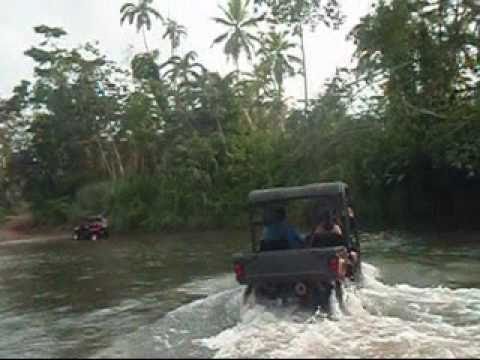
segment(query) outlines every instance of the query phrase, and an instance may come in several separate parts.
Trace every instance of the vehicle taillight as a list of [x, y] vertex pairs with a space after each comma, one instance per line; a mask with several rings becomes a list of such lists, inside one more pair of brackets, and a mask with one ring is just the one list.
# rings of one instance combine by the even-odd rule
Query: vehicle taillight
[[330, 259], [328, 265], [330, 270], [336, 273], [337, 275], [339, 272], [339, 259], [338, 257], [334, 257]]
[[236, 275], [237, 281], [239, 281], [245, 278], [245, 269], [244, 265], [240, 263], [236, 263], [234, 266], [234, 270]]
[[345, 267], [345, 263], [344, 259], [340, 258], [337, 255], [329, 260], [328, 267], [329, 265], [330, 270], [337, 274], [337, 277], [342, 278], [345, 276], [346, 269]]

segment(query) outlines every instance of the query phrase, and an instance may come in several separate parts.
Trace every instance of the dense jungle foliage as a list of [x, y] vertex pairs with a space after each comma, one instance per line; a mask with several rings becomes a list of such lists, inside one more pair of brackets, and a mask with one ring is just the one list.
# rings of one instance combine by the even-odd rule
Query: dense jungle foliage
[[[91, 213], [107, 212], [115, 229], [153, 231], [190, 228], [195, 229], [246, 225], [246, 196], [251, 189], [296, 185], [341, 179], [351, 185], [361, 223], [373, 226], [425, 225], [445, 229], [472, 227], [479, 223], [480, 203], [480, 4], [471, 0], [380, 0], [349, 34], [356, 47], [354, 69], [339, 68], [325, 86], [325, 92], [309, 98], [303, 33], [315, 29], [333, 31], [344, 23], [340, 0], [228, 0], [212, 20], [224, 26], [226, 30], [211, 42], [236, 64], [236, 71], [224, 76], [200, 63], [194, 50], [179, 54], [179, 45], [189, 31], [172, 19], [166, 19], [153, 8], [152, 0], [142, 0], [122, 6], [120, 14], [122, 26], [133, 26], [144, 35], [145, 52], [135, 55], [128, 70], [105, 57], [96, 43], [88, 43], [78, 48], [64, 48], [59, 45], [67, 30], [42, 24], [34, 29], [43, 39], [24, 53], [35, 62], [35, 79], [18, 83], [11, 98], [0, 100], [0, 150], [3, 161], [1, 183], [3, 209], [14, 206], [19, 197], [29, 202], [38, 224], [61, 224]], [[285, 78], [298, 75], [305, 79], [305, 100], [294, 105], [287, 101], [284, 89]], [[145, 36], [153, 25], [163, 27], [172, 47], [156, 50]], [[241, 69], [238, 61], [243, 57], [253, 60], [253, 71]], [[159, 53], [172, 55], [167, 62], [159, 62]]]

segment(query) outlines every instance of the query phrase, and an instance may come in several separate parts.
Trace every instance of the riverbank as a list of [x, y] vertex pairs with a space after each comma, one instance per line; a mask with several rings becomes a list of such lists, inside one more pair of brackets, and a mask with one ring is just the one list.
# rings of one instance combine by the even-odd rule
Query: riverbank
[[65, 228], [59, 227], [55, 228], [49, 227], [48, 228], [44, 227], [35, 226], [31, 214], [23, 214], [21, 215], [14, 215], [8, 216], [0, 227], [0, 244], [3, 244], [21, 242], [46, 241], [53, 240], [65, 239], [69, 237], [69, 233]]
[[[65, 225], [55, 227], [49, 226], [42, 226], [36, 225], [30, 212], [22, 212], [21, 214], [7, 216], [4, 222], [0, 226], [0, 245], [13, 244], [21, 242], [27, 243], [32, 242], [55, 241], [69, 239], [71, 235], [71, 225]], [[411, 232], [401, 231], [398, 233], [407, 236], [415, 234], [421, 238], [437, 243], [451, 243], [452, 241], [460, 243], [480, 243], [480, 231], [468, 230], [460, 230], [448, 232], [438, 232], [432, 231], [428, 232], [416, 231]], [[200, 228], [196, 230], [191, 229], [180, 231], [163, 231], [160, 233], [169, 235], [191, 233], [206, 233], [212, 231], [239, 231], [235, 226], [228, 229], [224, 228], [210, 229]], [[373, 231], [376, 235], [372, 237], [384, 240], [389, 240], [395, 238], [396, 231]], [[145, 235], [147, 232], [137, 231], [128, 231], [126, 232], [118, 232], [117, 235], [130, 236], [134, 234], [139, 235]], [[367, 230], [366, 233], [371, 238], [372, 231]]]

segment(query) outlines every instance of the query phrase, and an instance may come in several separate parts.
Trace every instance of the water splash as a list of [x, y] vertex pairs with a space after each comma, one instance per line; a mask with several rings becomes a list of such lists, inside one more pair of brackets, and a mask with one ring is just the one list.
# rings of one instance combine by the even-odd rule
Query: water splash
[[200, 341], [207, 348], [216, 351], [215, 357], [224, 358], [243, 358], [247, 357], [274, 358], [312, 358], [327, 357], [331, 358], [386, 357], [390, 358], [423, 357], [480, 357], [480, 290], [474, 289], [453, 290], [445, 288], [416, 288], [406, 285], [387, 286], [378, 279], [379, 273], [375, 267], [365, 264], [364, 268], [365, 282], [362, 290], [346, 289], [346, 305], [349, 315], [342, 314], [337, 310], [336, 320], [317, 318], [313, 321], [298, 322], [290, 309], [284, 313], [258, 306], [249, 309], [242, 313], [241, 319], [235, 326]]
[[[421, 357], [438, 358], [474, 358], [480, 356], [480, 289], [418, 288], [403, 284], [390, 286], [381, 282], [379, 270], [372, 265], [364, 264], [364, 287], [360, 289], [352, 287], [345, 289], [346, 314], [339, 310], [338, 304], [334, 303], [334, 318], [328, 319], [318, 314], [312, 315], [300, 311], [295, 306], [281, 307], [256, 305], [241, 306], [243, 288], [237, 287], [218, 292], [172, 311], [155, 324], [147, 326], [95, 357], [190, 358], [345, 358], [413, 358]], [[190, 283], [178, 289], [184, 291], [214, 293], [212, 286], [216, 282], [201, 280], [196, 284]], [[223, 276], [217, 278], [225, 288], [229, 281], [227, 277]]]

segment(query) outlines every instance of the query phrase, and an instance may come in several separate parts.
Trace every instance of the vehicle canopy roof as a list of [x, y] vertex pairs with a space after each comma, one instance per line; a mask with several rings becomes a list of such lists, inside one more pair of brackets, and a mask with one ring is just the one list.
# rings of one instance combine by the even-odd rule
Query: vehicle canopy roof
[[330, 197], [339, 197], [344, 195], [348, 190], [348, 185], [342, 182], [332, 182], [328, 183], [317, 183], [303, 186], [291, 187], [276, 188], [261, 190], [257, 190], [250, 192], [248, 198], [250, 205], [264, 205], [273, 202], [277, 202], [300, 199], [304, 199], [329, 196]]
[[83, 220], [88, 221], [100, 221], [105, 219], [105, 217], [101, 215], [91, 215], [83, 217]]

